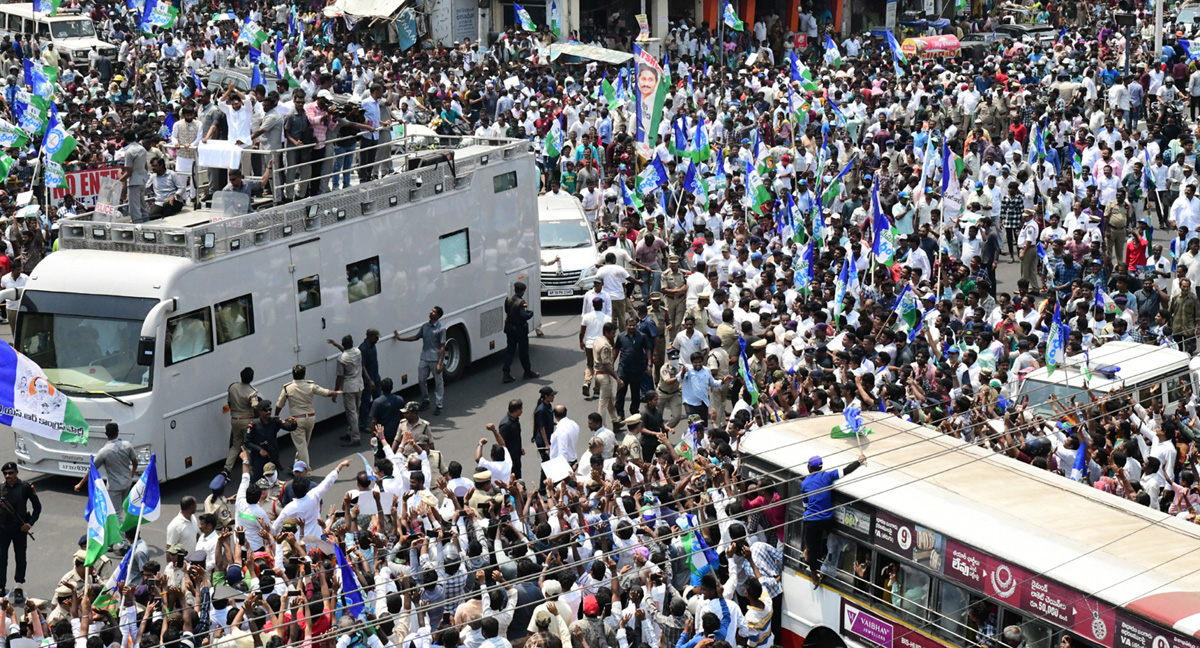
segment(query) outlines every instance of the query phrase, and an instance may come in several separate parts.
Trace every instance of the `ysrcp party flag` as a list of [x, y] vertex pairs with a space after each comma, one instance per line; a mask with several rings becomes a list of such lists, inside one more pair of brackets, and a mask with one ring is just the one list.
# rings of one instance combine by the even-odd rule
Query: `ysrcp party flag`
[[162, 0], [147, 0], [147, 7], [142, 26], [143, 30], [155, 27], [163, 29], [171, 29], [176, 26], [179, 10], [169, 2]]
[[55, 105], [50, 104], [49, 125], [42, 144], [43, 153], [48, 160], [61, 164], [67, 159], [77, 146], [76, 139], [63, 126], [59, 119]]
[[34, 13], [42, 13], [51, 16], [57, 15], [57, 10], [62, 0], [34, 0]]
[[1059, 306], [1056, 304], [1052, 322], [1047, 340], [1046, 363], [1048, 370], [1048, 376], [1059, 366], [1064, 362], [1065, 354], [1065, 341], [1067, 337], [1067, 329], [1062, 322]]
[[65, 170], [62, 165], [52, 160], [46, 160], [44, 170], [46, 186], [53, 188], [64, 188], [68, 186], [66, 179]]
[[517, 19], [522, 29], [526, 31], [536, 31], [537, 27], [527, 11], [518, 4], [514, 4], [514, 11]]
[[23, 148], [29, 143], [29, 138], [26, 132], [19, 127], [0, 119], [0, 148]]
[[664, 184], [669, 181], [669, 174], [659, 159], [656, 156], [653, 161], [645, 167], [642, 173], [637, 176], [636, 189], [639, 195], [644, 196], [648, 195]]
[[738, 16], [736, 11], [730, 2], [726, 1], [724, 4], [723, 15], [723, 21], [726, 26], [735, 31], [740, 32], [744, 30], [744, 23]]
[[41, 65], [35, 63], [28, 59], [24, 59], [24, 83], [33, 89], [33, 94], [44, 99], [48, 99], [53, 96], [54, 92], [53, 84], [45, 74]]
[[269, 36], [268, 32], [252, 20], [251, 21], [248, 15], [238, 39], [247, 42], [251, 46], [261, 50], [264, 43], [268, 40]]
[[161, 511], [160, 489], [156, 465], [156, 455], [152, 454], [148, 464], [138, 481], [134, 484], [122, 505], [127, 514], [121, 526], [122, 533], [137, 526], [139, 517], [146, 522], [153, 522], [159, 518]]
[[76, 405], [62, 392], [50, 383], [42, 369], [32, 359], [18, 353], [10, 345], [0, 345], [0, 425], [8, 425], [15, 429], [34, 435], [66, 443], [87, 443], [89, 427]]
[[636, 147], [639, 154], [643, 159], [649, 160], [655, 147], [664, 105], [669, 87], [669, 76], [652, 55], [635, 44], [633, 49], [636, 66], [636, 74], [634, 92], [637, 107], [636, 112]]
[[91, 566], [114, 544], [120, 541], [118, 520], [114, 506], [105, 484], [94, 464], [92, 457], [88, 477], [89, 498], [85, 511], [85, 519], [87, 523], [85, 566]]
[[0, 183], [6, 180], [12, 167], [15, 165], [16, 161], [6, 154], [0, 152]]

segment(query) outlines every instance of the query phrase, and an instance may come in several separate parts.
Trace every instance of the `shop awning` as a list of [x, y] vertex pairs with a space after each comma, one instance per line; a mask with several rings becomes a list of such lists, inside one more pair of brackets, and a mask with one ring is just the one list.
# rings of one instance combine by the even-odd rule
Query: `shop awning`
[[571, 60], [592, 60], [615, 65], [624, 64], [633, 58], [632, 54], [591, 45], [570, 42], [566, 43], [554, 43], [550, 45], [550, 60], [554, 61], [565, 55]]
[[333, 4], [326, 7], [323, 12], [326, 16], [335, 17], [343, 14], [357, 17], [390, 18], [404, 5], [406, 0], [337, 0]]

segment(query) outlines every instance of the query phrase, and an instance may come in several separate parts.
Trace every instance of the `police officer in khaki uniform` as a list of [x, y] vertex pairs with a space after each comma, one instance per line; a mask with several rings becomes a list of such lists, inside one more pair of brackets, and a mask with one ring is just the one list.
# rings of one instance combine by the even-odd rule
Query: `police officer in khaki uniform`
[[687, 288], [686, 282], [687, 274], [680, 267], [680, 258], [674, 254], [668, 256], [668, 269], [662, 272], [661, 279], [661, 291], [666, 298], [667, 322], [672, 333], [677, 332], [681, 326], [686, 304]]
[[419, 416], [420, 403], [411, 401], [405, 404], [403, 411], [403, 417], [399, 423], [395, 441], [392, 449], [397, 452], [401, 451], [404, 439], [412, 439], [414, 443], [419, 434], [428, 438], [431, 430], [429, 422]]
[[711, 330], [716, 328], [716, 322], [712, 322], [708, 307], [711, 299], [711, 293], [707, 292], [699, 293], [697, 304], [686, 311], [685, 317], [689, 315], [694, 316], [696, 330], [700, 331], [703, 335], [707, 336]]
[[683, 418], [684, 414], [681, 391], [681, 385], [678, 378], [678, 366], [679, 350], [671, 347], [667, 352], [667, 356], [670, 361], [663, 364], [658, 371], [659, 379], [657, 386], [660, 404], [660, 410], [664, 423], [668, 427], [673, 427]]
[[663, 295], [659, 292], [653, 292], [650, 297], [648, 308], [648, 314], [658, 331], [654, 341], [653, 368], [651, 379], [656, 382], [661, 367], [666, 360], [667, 338], [665, 324], [667, 323], [668, 313], [663, 303]]
[[[707, 353], [706, 364], [714, 378], [719, 381], [731, 375], [731, 361], [728, 354], [720, 344], [718, 337], [713, 334], [710, 338], [710, 348]], [[726, 385], [722, 383], [720, 387], [710, 389], [710, 398], [711, 408], [716, 412], [712, 422], [712, 426], [724, 426], [726, 409]]]
[[750, 347], [751, 356], [748, 360], [749, 370], [752, 377], [755, 382], [760, 388], [765, 382], [767, 368], [766, 363], [766, 349], [767, 343], [765, 339], [759, 339], [752, 343]]
[[314, 396], [330, 397], [334, 401], [343, 392], [326, 389], [305, 378], [307, 368], [303, 365], [295, 365], [292, 372], [293, 381], [286, 384], [276, 402], [275, 415], [278, 416], [282, 411], [284, 405], [288, 404], [290, 416], [296, 420], [298, 426], [290, 433], [296, 449], [296, 460], [309, 463], [308, 446], [316, 420]]
[[230, 448], [224, 467], [226, 473], [232, 471], [244, 444], [246, 429], [249, 423], [255, 419], [254, 404], [259, 399], [257, 390], [251, 385], [254, 377], [253, 368], [247, 367], [240, 372], [240, 381], [229, 385], [227, 405], [231, 418]]

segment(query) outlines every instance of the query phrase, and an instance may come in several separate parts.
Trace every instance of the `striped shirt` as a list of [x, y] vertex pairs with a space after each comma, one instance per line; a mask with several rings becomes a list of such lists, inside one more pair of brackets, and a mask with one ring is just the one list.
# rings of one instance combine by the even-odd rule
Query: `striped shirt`
[[771, 598], [764, 588], [760, 600], [763, 609], [748, 607], [745, 616], [745, 620], [749, 633], [746, 639], [746, 645], [750, 648], [757, 648], [761, 646], [773, 646], [773, 638], [771, 628], [771, 622], [773, 614], [773, 607]]

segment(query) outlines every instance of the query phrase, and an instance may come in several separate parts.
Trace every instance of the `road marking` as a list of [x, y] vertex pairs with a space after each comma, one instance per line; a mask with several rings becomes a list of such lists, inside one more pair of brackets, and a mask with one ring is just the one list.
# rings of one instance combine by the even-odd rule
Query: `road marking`
[[542, 327], [549, 327], [557, 325], [559, 323], [556, 321], [552, 321], [548, 322], [544, 322]]

